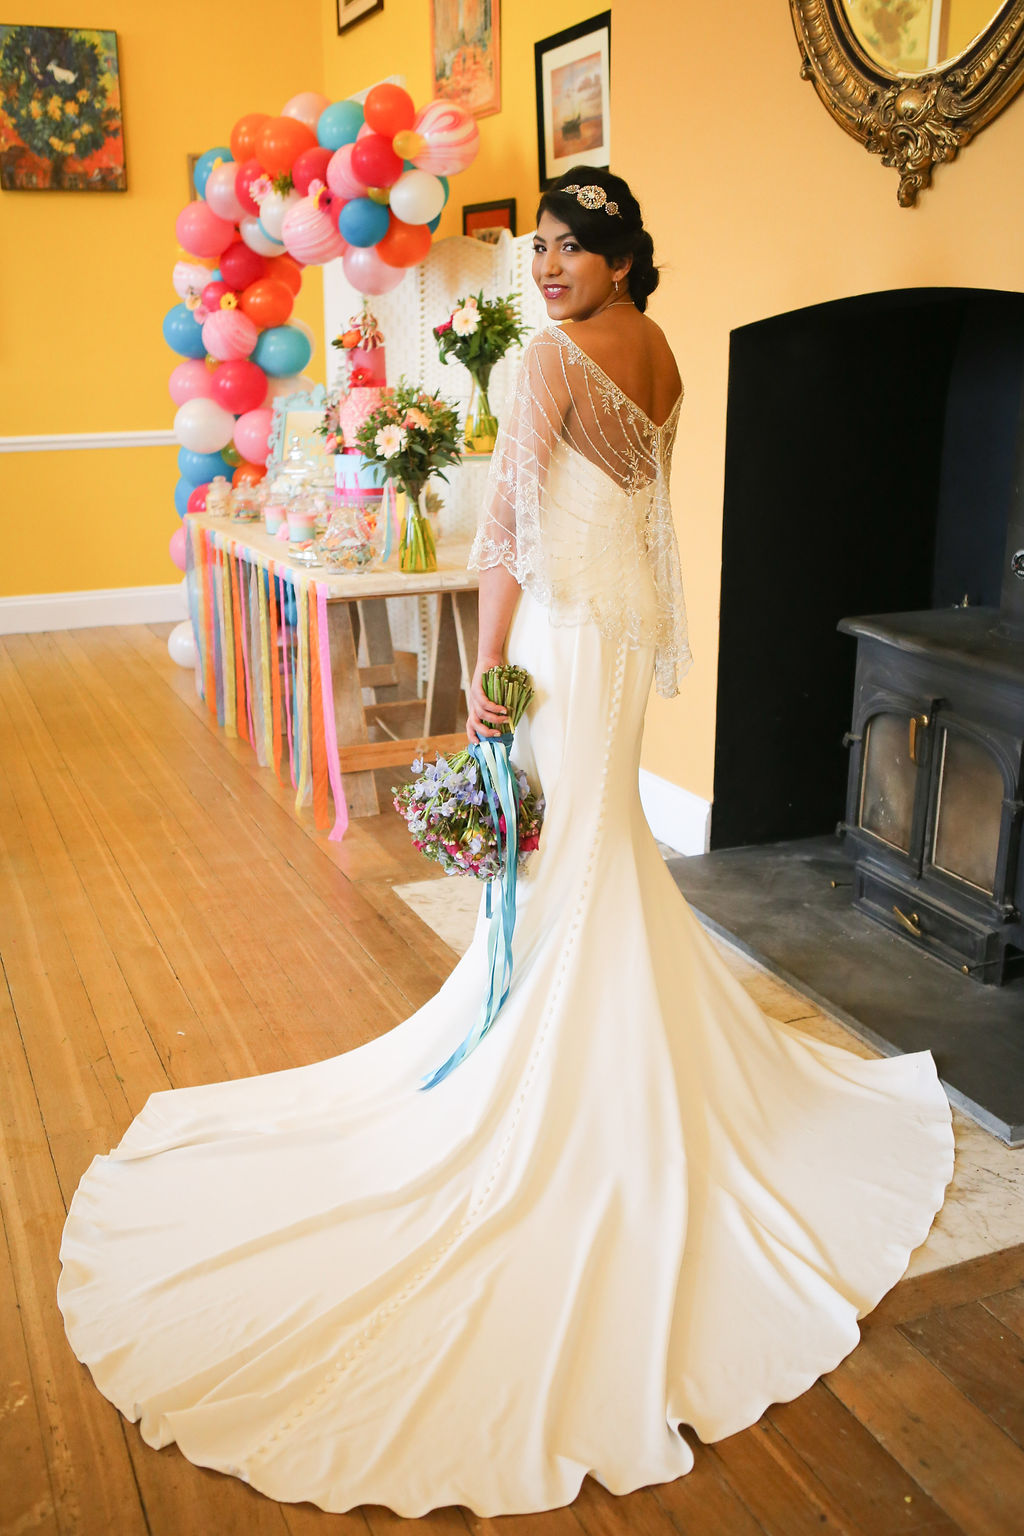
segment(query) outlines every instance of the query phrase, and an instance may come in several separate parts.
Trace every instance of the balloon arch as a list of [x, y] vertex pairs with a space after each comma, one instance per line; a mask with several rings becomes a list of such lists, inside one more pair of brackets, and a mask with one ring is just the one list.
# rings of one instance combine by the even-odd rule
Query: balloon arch
[[[175, 263], [172, 283], [180, 301], [164, 316], [163, 337], [180, 358], [170, 377], [180, 478], [174, 495], [177, 515], [204, 510], [208, 484], [220, 474], [237, 483], [258, 481], [266, 472], [274, 397], [312, 388], [303, 371], [312, 356], [313, 332], [290, 317], [305, 267], [341, 258], [349, 283], [365, 296], [387, 293], [426, 256], [448, 195], [447, 177], [466, 168], [477, 154], [479, 134], [475, 119], [456, 104], [437, 100], [417, 111], [409, 93], [397, 85], [382, 82], [367, 94], [364, 105], [352, 99], [333, 102], [316, 91], [293, 96], [278, 116], [250, 112], [233, 125], [229, 146], [215, 146], [198, 158], [193, 175], [198, 198], [181, 209], [174, 229], [186, 258]], [[182, 571], [185, 565], [184, 527], [171, 536], [170, 556]]]

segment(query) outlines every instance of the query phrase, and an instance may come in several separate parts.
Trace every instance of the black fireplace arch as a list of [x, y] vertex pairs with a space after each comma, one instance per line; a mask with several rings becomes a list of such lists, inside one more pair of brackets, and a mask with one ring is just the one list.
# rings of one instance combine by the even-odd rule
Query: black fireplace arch
[[743, 326], [731, 335], [724, 508], [712, 849], [782, 841], [830, 832], [843, 815], [848, 762], [842, 738], [849, 725], [855, 661], [854, 645], [835, 626], [846, 615], [905, 612], [962, 602], [998, 606], [1024, 360], [1024, 294], [976, 289], [910, 288], [837, 300]]

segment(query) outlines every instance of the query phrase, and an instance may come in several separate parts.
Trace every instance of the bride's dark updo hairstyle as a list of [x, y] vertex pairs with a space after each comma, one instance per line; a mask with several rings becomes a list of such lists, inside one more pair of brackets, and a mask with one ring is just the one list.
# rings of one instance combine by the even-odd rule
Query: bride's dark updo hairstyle
[[[659, 273], [654, 264], [652, 238], [644, 226], [639, 204], [625, 181], [604, 168], [578, 165], [565, 174], [541, 197], [537, 212], [538, 222], [545, 211], [569, 227], [583, 249], [602, 255], [610, 263], [624, 256], [632, 256], [632, 264], [627, 275], [629, 295], [640, 312], [646, 311], [649, 296], [659, 285]], [[590, 209], [579, 201], [576, 194], [563, 191], [566, 186], [598, 186], [606, 193], [606, 202], [617, 205], [618, 214], [607, 213], [605, 204]]]

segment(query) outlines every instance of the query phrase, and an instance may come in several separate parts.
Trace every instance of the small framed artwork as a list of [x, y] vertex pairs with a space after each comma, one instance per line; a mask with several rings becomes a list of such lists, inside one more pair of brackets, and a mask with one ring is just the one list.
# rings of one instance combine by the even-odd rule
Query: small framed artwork
[[297, 439], [304, 455], [316, 461], [326, 458], [324, 435], [319, 431], [326, 407], [326, 390], [318, 384], [311, 392], [275, 397], [272, 407], [272, 424], [269, 436], [270, 448], [267, 466], [277, 466], [283, 461], [293, 437]]
[[498, 112], [501, 104], [500, 73], [500, 0], [478, 0], [469, 7], [461, 0], [431, 0], [432, 46], [434, 96], [456, 102], [478, 118]]
[[87, 29], [0, 24], [0, 185], [4, 190], [125, 191], [127, 186], [122, 125], [120, 82], [116, 32]]
[[610, 160], [610, 116], [609, 99], [611, 11], [607, 11], [535, 43], [535, 60], [539, 174], [542, 189], [546, 189], [560, 176], [580, 162], [606, 168]]
[[381, 11], [383, 7], [384, 0], [336, 0], [337, 16], [337, 31], [339, 35], [350, 27], [372, 14]]
[[462, 215], [463, 234], [495, 245], [498, 241], [505, 230], [515, 237], [516, 231], [516, 199], [510, 198], [463, 206]]

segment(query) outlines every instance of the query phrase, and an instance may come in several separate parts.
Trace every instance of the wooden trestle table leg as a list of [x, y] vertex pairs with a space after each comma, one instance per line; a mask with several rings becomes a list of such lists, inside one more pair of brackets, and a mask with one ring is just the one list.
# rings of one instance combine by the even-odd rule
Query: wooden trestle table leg
[[452, 731], [462, 723], [458, 718], [463, 675], [469, 682], [475, 667], [478, 631], [478, 597], [476, 591], [444, 592], [437, 595], [432, 650], [430, 660], [424, 731], [431, 736]]
[[[350, 601], [341, 599], [328, 602], [327, 609], [334, 706], [339, 746], [355, 746], [368, 744], [368, 731], [362, 700], [362, 690]], [[350, 814], [355, 817], [378, 814], [380, 808], [372, 769], [343, 772], [342, 780]]]

